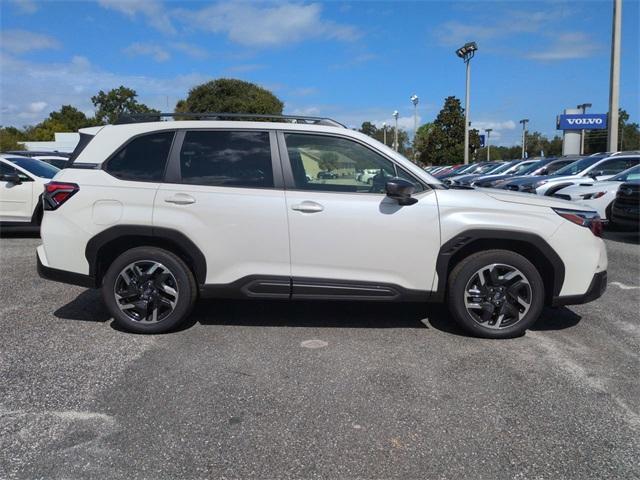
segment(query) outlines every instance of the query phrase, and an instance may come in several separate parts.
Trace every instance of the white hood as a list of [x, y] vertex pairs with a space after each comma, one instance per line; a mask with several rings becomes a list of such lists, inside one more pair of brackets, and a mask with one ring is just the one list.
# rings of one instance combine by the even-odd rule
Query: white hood
[[554, 208], [563, 208], [577, 210], [592, 210], [587, 207], [579, 205], [573, 202], [562, 200], [557, 198], [551, 197], [528, 193], [515, 192], [511, 191], [483, 188], [477, 190], [496, 200], [505, 202]]
[[617, 190], [622, 182], [618, 181], [602, 181], [600, 182], [596, 182], [591, 185], [577, 185], [566, 187], [557, 192], [558, 193], [570, 195], [577, 195], [600, 192], [607, 192], [613, 190]]

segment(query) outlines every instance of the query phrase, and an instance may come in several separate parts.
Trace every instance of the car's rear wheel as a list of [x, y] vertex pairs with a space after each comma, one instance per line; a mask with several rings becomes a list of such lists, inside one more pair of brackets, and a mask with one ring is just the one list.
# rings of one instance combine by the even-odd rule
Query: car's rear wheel
[[104, 300], [117, 325], [129, 331], [140, 333], [163, 333], [174, 329], [184, 321], [190, 312], [196, 299], [197, 289], [192, 272], [179, 257], [165, 250], [153, 247], [138, 247], [123, 253], [110, 265], [103, 279], [102, 292]]
[[467, 331], [477, 336], [488, 338], [509, 338], [520, 335], [537, 320], [544, 306], [544, 286], [540, 274], [533, 264], [523, 256], [511, 251], [501, 250], [491, 250], [471, 255], [456, 265], [450, 274], [449, 281], [448, 300], [449, 308], [456, 321]]

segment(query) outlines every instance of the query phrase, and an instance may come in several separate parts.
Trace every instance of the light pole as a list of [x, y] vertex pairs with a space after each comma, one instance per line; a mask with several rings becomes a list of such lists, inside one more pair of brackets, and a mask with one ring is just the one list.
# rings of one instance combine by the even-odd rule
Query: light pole
[[394, 148], [397, 152], [399, 150], [398, 141], [398, 119], [399, 113], [396, 109], [392, 114], [395, 120], [394, 142]]
[[468, 42], [456, 51], [457, 56], [463, 59], [466, 65], [466, 84], [465, 107], [465, 120], [464, 153], [464, 163], [469, 164], [469, 128], [470, 94], [470, 62], [478, 48], [476, 42]]
[[382, 126], [383, 128], [383, 142], [385, 145], [386, 147], [387, 143], [387, 133], [386, 129], [387, 125], [386, 122], [383, 122]]
[[487, 161], [490, 161], [490, 134], [493, 129], [491, 128], [486, 128], [485, 131], [487, 136], [486, 140], [487, 156]]
[[523, 119], [518, 122], [523, 125], [522, 134], [522, 159], [525, 159], [526, 147], [526, 125], [529, 121], [529, 119]]
[[613, 13], [612, 38], [610, 84], [609, 111], [608, 118], [608, 151], [613, 152], [618, 151], [618, 124], [620, 65], [621, 31], [622, 0], [614, 0]]
[[[580, 155], [584, 155], [585, 130], [586, 129], [582, 129], [581, 132], [580, 154]], [[589, 103], [585, 103], [577, 106], [577, 108], [581, 109], [583, 114], [585, 114], [587, 108], [591, 108], [593, 104]]]
[[417, 117], [417, 106], [419, 102], [419, 97], [415, 94], [410, 97], [410, 99], [414, 107], [414, 138], [417, 132], [417, 126], [418, 122]]

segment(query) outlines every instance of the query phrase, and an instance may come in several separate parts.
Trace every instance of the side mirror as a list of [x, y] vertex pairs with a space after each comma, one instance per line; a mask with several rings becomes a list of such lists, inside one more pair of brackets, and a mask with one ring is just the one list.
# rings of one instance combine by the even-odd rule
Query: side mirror
[[399, 205], [406, 206], [415, 204], [418, 200], [411, 196], [415, 191], [415, 185], [410, 181], [400, 178], [395, 177], [386, 182], [385, 188], [387, 196], [397, 201]]
[[602, 175], [605, 173], [602, 171], [593, 171], [589, 173], [588, 176], [595, 180], [597, 179], [597, 177]]
[[543, 168], [539, 171], [538, 175], [546, 175], [548, 174], [548, 170], [547, 168]]
[[18, 174], [14, 173], [10, 173], [6, 174], [0, 175], [0, 180], [5, 181], [5, 182], [17, 185], [21, 184], [22, 182]]

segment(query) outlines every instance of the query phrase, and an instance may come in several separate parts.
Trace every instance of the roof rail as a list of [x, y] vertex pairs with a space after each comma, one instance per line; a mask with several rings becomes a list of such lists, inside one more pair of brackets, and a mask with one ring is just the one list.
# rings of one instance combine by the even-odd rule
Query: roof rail
[[188, 113], [133, 113], [120, 115], [115, 124], [123, 124], [160, 121], [164, 118], [184, 120], [235, 120], [239, 121], [246, 120], [269, 120], [293, 123], [301, 123], [330, 126], [346, 128], [343, 124], [329, 118], [308, 116], [288, 115], [255, 114], [243, 113], [219, 113], [215, 112], [195, 113], [190, 112]]

